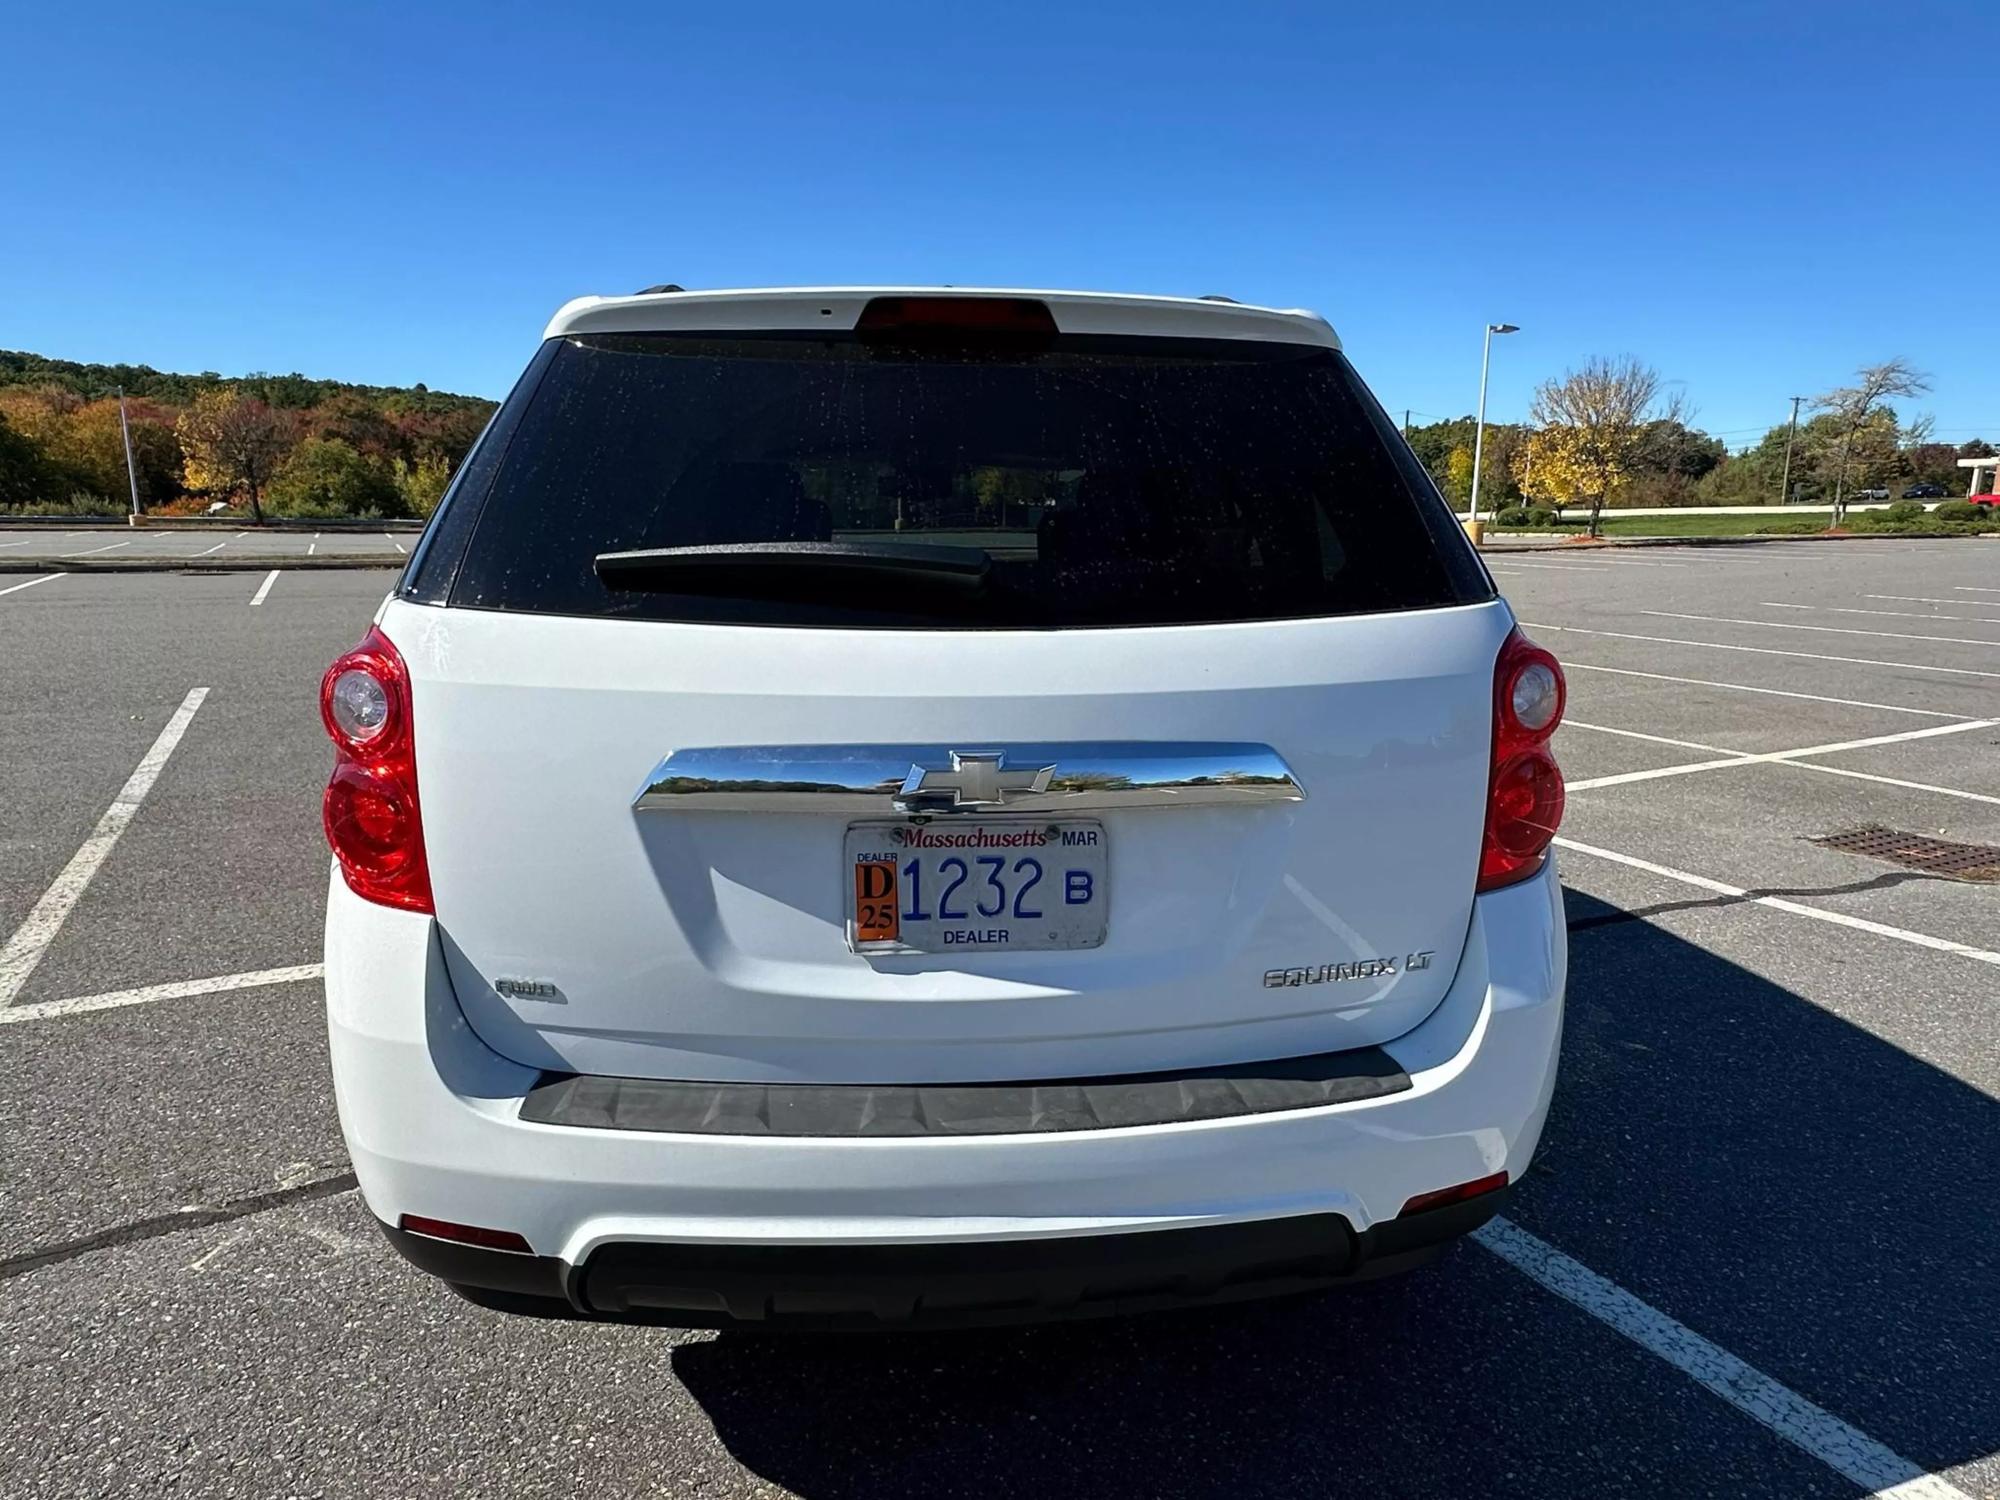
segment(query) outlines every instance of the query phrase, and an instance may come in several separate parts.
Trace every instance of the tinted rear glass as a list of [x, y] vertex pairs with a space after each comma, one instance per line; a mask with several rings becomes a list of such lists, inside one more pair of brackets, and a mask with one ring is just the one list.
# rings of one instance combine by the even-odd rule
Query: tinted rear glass
[[[540, 381], [512, 398], [526, 405], [482, 492], [454, 494], [452, 505], [479, 507], [449, 598], [458, 607], [758, 624], [993, 628], [1140, 625], [1310, 616], [1440, 606], [1490, 597], [1488, 581], [1435, 493], [1338, 352], [1306, 345], [1063, 336], [1039, 348], [893, 348], [842, 338], [649, 335], [575, 337], [560, 342]], [[675, 576], [607, 586], [593, 566], [599, 554], [652, 548], [801, 541], [980, 548], [991, 560], [982, 586], [954, 589], [783, 569], [696, 592]]]

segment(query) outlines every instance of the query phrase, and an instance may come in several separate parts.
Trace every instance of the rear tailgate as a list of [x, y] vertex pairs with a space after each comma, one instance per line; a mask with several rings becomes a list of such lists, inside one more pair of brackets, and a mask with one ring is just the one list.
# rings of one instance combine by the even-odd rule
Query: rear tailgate
[[[1391, 1039], [1427, 1015], [1450, 982], [1469, 919], [1488, 767], [1493, 660], [1511, 622], [1499, 603], [1401, 615], [1136, 631], [952, 634], [747, 629], [663, 622], [589, 621], [391, 605], [382, 622], [412, 668], [425, 825], [441, 929], [465, 1013], [496, 1050], [546, 1068], [627, 1076], [889, 1082], [1085, 1076], [1338, 1049]], [[652, 810], [634, 806], [661, 759], [692, 747], [906, 743], [978, 745], [1024, 742], [1252, 741], [1271, 746], [1303, 787], [1305, 801], [1115, 809], [1091, 814], [1108, 841], [1108, 920], [1101, 946], [1071, 951], [879, 955], [851, 951], [845, 812]]]

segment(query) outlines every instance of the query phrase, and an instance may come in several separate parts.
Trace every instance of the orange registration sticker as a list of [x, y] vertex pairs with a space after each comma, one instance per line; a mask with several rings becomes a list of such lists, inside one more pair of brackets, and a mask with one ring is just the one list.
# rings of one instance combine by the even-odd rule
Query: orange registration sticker
[[893, 855], [887, 858], [862, 856], [856, 859], [853, 868], [855, 900], [855, 940], [857, 944], [896, 942], [900, 937], [900, 891], [897, 865]]

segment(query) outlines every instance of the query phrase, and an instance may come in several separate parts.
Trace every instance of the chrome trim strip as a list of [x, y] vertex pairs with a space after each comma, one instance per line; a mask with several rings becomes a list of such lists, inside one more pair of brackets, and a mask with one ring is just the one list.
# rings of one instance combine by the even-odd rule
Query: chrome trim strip
[[935, 745], [815, 745], [690, 748], [672, 751], [656, 767], [633, 802], [636, 810], [772, 812], [789, 811], [857, 815], [1064, 813], [1183, 806], [1246, 806], [1303, 801], [1306, 794], [1283, 759], [1270, 746], [1244, 743], [1135, 741], [1010, 744], [957, 748]]

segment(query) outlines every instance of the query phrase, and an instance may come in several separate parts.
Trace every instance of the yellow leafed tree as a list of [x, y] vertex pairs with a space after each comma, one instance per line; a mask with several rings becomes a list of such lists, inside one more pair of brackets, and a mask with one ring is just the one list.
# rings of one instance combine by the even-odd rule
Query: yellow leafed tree
[[[1583, 457], [1581, 439], [1574, 428], [1551, 425], [1532, 432], [1516, 450], [1512, 467], [1515, 480], [1527, 501], [1549, 505], [1558, 511], [1585, 498], [1597, 475]], [[1624, 482], [1622, 473], [1611, 475], [1609, 492], [1615, 494]]]
[[[1678, 395], [1661, 396], [1665, 385], [1656, 371], [1631, 357], [1615, 360], [1599, 357], [1538, 387], [1530, 414], [1538, 430], [1531, 436], [1526, 464], [1545, 493], [1565, 494], [1590, 505], [1590, 535], [1599, 535], [1601, 511], [1608, 498], [1624, 486], [1650, 423], [1679, 422], [1688, 414]], [[1533, 456], [1539, 446], [1543, 457], [1539, 463]]]

